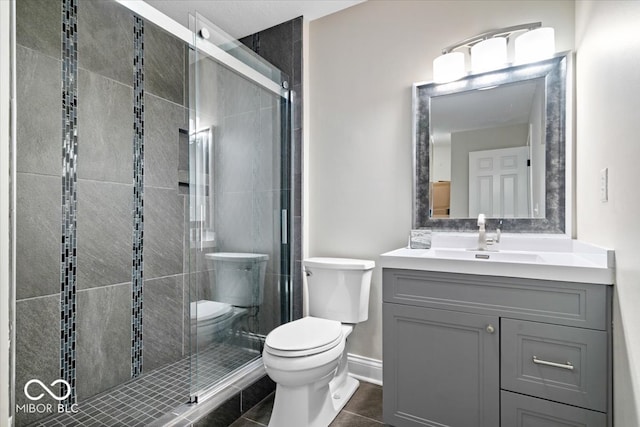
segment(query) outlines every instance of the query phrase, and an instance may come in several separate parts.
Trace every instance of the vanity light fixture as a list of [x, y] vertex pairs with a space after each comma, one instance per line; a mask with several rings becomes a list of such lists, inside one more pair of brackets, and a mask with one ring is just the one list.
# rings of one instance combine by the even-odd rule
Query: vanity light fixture
[[476, 73], [495, 70], [504, 67], [507, 63], [507, 39], [504, 37], [493, 37], [481, 41], [471, 47], [471, 67], [473, 72]]
[[451, 53], [444, 54], [433, 60], [433, 80], [437, 83], [442, 83], [456, 80], [465, 76], [465, 69], [464, 54], [461, 52], [449, 52]]
[[442, 50], [442, 55], [433, 60], [433, 78], [435, 83], [444, 83], [458, 80], [466, 75], [464, 53], [455, 50], [462, 48], [469, 48], [471, 60], [471, 73], [479, 73], [498, 69], [508, 65], [507, 52], [507, 43], [514, 34], [524, 31], [526, 32], [515, 38], [515, 64], [521, 64], [531, 62], [550, 57], [555, 53], [554, 29], [550, 27], [542, 27], [541, 21], [508, 27], [483, 33], [459, 42], [447, 47]]
[[518, 36], [515, 40], [515, 63], [520, 64], [532, 62], [552, 57], [555, 52], [555, 40], [554, 29], [551, 27], [542, 27], [527, 32]]

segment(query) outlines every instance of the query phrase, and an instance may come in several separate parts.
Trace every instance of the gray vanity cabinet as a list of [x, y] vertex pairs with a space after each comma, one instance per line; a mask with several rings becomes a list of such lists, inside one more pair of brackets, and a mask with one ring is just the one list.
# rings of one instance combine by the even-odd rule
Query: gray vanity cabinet
[[[385, 403], [394, 406], [393, 420], [384, 420], [395, 425], [478, 426], [493, 427], [498, 426], [499, 398], [499, 348], [498, 317], [472, 314], [394, 304], [384, 304], [384, 345], [399, 351], [385, 351], [384, 357], [385, 369], [384, 387]], [[387, 369], [393, 370], [393, 374], [387, 375]]]
[[612, 425], [611, 322], [611, 286], [602, 285], [384, 268], [383, 273], [383, 400], [384, 422], [393, 426], [484, 427], [558, 427], [565, 426], [604, 427]]

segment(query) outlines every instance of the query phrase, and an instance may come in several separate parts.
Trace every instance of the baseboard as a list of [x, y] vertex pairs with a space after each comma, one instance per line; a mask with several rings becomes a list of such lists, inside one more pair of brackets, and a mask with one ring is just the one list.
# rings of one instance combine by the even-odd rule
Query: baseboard
[[350, 375], [355, 378], [363, 381], [379, 385], [382, 385], [382, 361], [354, 354], [348, 354], [348, 370]]

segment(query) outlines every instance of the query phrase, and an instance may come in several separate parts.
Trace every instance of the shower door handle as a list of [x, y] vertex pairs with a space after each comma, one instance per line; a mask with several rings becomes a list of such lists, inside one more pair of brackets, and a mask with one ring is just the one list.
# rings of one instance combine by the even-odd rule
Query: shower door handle
[[204, 249], [203, 240], [204, 218], [205, 212], [205, 208], [203, 204], [201, 204], [200, 207], [200, 220], [199, 222], [200, 226], [199, 235], [200, 251], [202, 252]]
[[284, 244], [288, 244], [288, 213], [287, 209], [282, 209], [281, 212], [281, 243]]

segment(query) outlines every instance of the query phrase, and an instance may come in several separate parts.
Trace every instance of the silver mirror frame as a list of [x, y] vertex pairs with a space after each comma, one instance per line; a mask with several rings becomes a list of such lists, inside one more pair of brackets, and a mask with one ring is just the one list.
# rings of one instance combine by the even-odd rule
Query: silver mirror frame
[[477, 231], [477, 220], [473, 218], [447, 219], [430, 219], [429, 178], [430, 106], [432, 97], [439, 96], [542, 77], [545, 79], [546, 108], [545, 153], [545, 169], [546, 195], [545, 218], [495, 218], [487, 219], [487, 226], [494, 229], [499, 226], [504, 232], [527, 233], [546, 233], [561, 234], [566, 233], [567, 200], [571, 200], [566, 191], [566, 148], [571, 142], [567, 140], [567, 86], [570, 61], [570, 53], [563, 53], [549, 59], [534, 63], [516, 66], [476, 75], [470, 75], [460, 80], [444, 84], [426, 83], [414, 83], [413, 88], [413, 151], [414, 155], [413, 168], [414, 183], [413, 190], [413, 213], [412, 224], [413, 228], [429, 228], [440, 231]]

